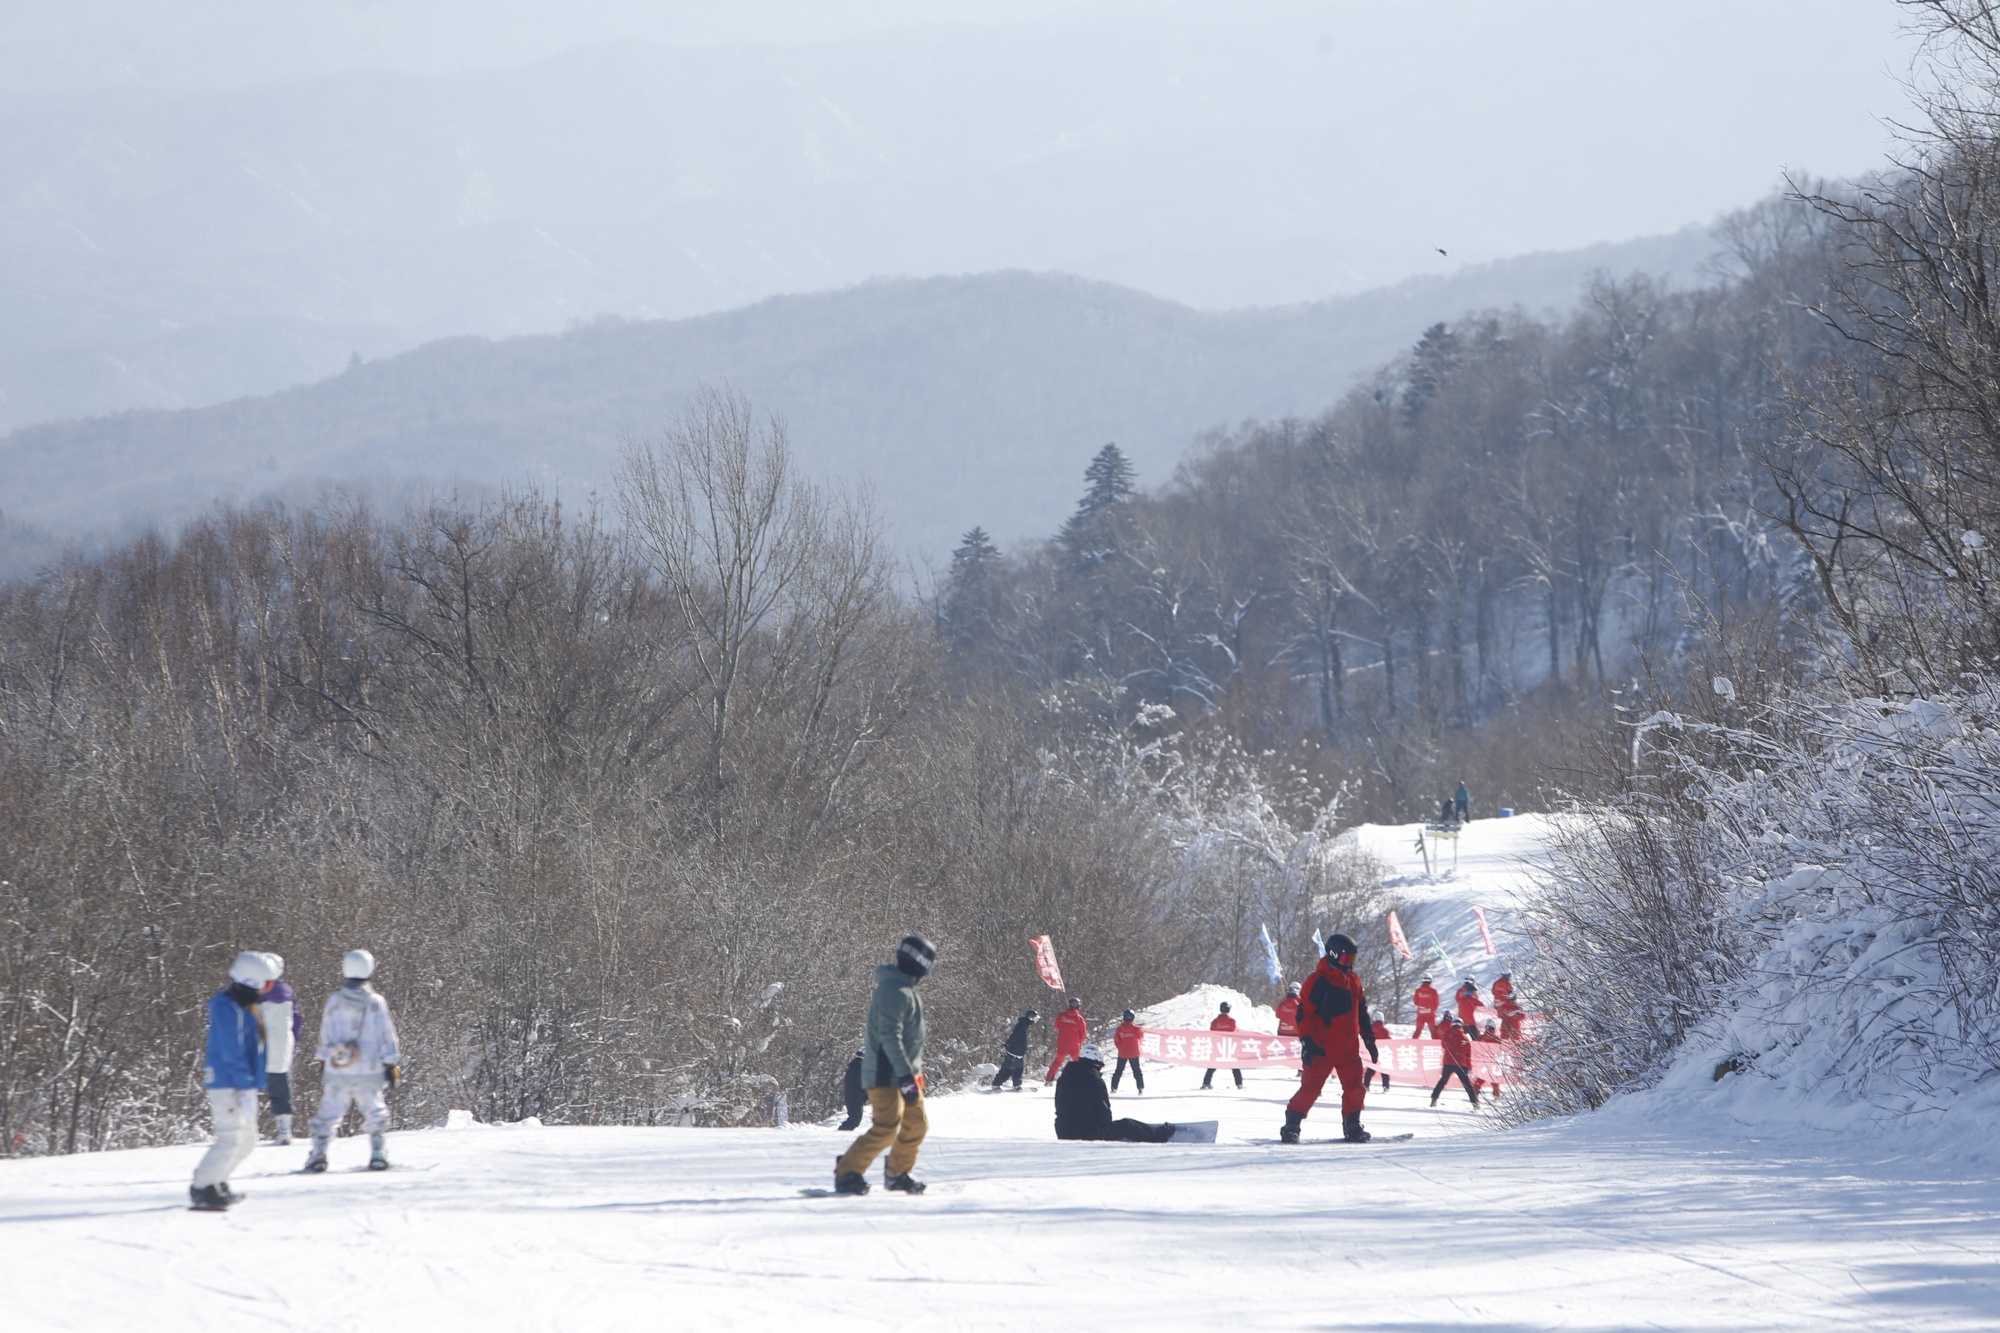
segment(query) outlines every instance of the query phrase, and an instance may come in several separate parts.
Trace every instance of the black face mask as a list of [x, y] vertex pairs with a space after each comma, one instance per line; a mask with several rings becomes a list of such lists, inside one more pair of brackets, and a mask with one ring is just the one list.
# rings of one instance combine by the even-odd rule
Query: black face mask
[[232, 980], [226, 992], [233, 1001], [247, 1008], [257, 1003], [261, 998], [261, 991], [243, 983]]

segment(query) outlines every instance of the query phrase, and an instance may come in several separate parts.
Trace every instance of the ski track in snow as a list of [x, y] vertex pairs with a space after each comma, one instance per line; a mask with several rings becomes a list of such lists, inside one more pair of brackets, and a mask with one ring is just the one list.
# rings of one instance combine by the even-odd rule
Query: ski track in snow
[[[1047, 1091], [941, 1095], [919, 1171], [934, 1189], [914, 1200], [877, 1190], [865, 1199], [800, 1197], [799, 1188], [830, 1184], [832, 1158], [852, 1137], [824, 1129], [469, 1128], [392, 1134], [391, 1156], [416, 1170], [347, 1174], [363, 1143], [339, 1140], [328, 1176], [294, 1175], [303, 1147], [261, 1147], [236, 1182], [249, 1199], [228, 1215], [191, 1214], [180, 1207], [198, 1146], [0, 1163], [0, 1275], [13, 1329], [341, 1329], [367, 1325], [497, 1329], [706, 1328], [862, 1328], [913, 1319], [959, 1329], [1079, 1323], [1103, 1328], [1414, 1329], [1976, 1329], [2000, 1322], [2000, 1194], [1989, 1175], [1829, 1135], [1757, 1136], [1728, 1122], [1660, 1124], [1626, 1113], [1496, 1132], [1460, 1098], [1431, 1111], [1427, 1088], [1405, 1083], [1372, 1098], [1366, 1119], [1378, 1133], [1415, 1132], [1403, 1145], [1268, 1147], [1293, 1080], [1279, 1071], [1250, 1071], [1247, 1090], [1196, 1091], [1200, 1070], [1155, 1066], [1147, 1094], [1115, 1097], [1120, 1115], [1222, 1121], [1218, 1145], [1063, 1144], [1053, 1140]], [[1307, 1134], [1337, 1134], [1337, 1108], [1321, 1106]]]

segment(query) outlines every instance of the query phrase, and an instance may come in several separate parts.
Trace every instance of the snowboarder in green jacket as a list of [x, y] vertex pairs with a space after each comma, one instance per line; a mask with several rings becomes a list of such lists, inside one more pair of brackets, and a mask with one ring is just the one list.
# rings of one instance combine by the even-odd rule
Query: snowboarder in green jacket
[[936, 949], [925, 937], [912, 933], [899, 942], [895, 962], [876, 967], [876, 987], [868, 1012], [862, 1056], [872, 1123], [835, 1162], [835, 1191], [842, 1194], [865, 1194], [870, 1189], [864, 1173], [886, 1147], [885, 1184], [888, 1189], [918, 1194], [925, 1186], [910, 1175], [928, 1126], [923, 1100], [922, 1056], [925, 1033], [921, 1002], [914, 987], [935, 967]]

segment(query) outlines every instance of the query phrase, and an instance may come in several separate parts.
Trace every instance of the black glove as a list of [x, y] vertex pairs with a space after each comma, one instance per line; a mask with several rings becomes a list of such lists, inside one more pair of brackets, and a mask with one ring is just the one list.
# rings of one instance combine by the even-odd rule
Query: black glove
[[1302, 1053], [1305, 1065], [1310, 1066], [1318, 1063], [1325, 1057], [1325, 1051], [1309, 1037], [1301, 1036], [1300, 1040]]
[[918, 1100], [920, 1085], [914, 1075], [904, 1077], [898, 1085], [903, 1099], [906, 1103], [913, 1104]]
[[1367, 1045], [1370, 1061], [1377, 1064], [1381, 1063], [1377, 1045], [1375, 1040], [1371, 1035], [1367, 1040]]
[[400, 1080], [400, 1069], [398, 1065], [389, 1064], [384, 1066], [388, 1089], [393, 1089], [399, 1086]]

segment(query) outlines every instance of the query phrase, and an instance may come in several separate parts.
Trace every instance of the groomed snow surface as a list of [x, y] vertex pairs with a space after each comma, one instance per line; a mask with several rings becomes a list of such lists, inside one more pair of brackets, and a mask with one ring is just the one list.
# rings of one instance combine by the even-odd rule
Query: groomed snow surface
[[[1290, 1078], [1252, 1070], [1245, 1091], [1194, 1092], [1201, 1071], [1159, 1067], [1145, 1096], [1118, 1095], [1120, 1115], [1222, 1120], [1223, 1141], [1212, 1146], [1057, 1143], [1046, 1091], [939, 1096], [918, 1174], [932, 1185], [920, 1199], [876, 1191], [863, 1199], [800, 1197], [799, 1187], [829, 1185], [833, 1158], [850, 1137], [819, 1126], [777, 1130], [478, 1128], [392, 1133], [393, 1173], [365, 1173], [365, 1139], [338, 1140], [329, 1175], [295, 1176], [304, 1148], [261, 1147], [235, 1181], [248, 1200], [224, 1216], [184, 1210], [197, 1146], [0, 1163], [0, 1280], [10, 1329], [704, 1329], [789, 1330], [893, 1327], [1117, 1329], [1991, 1329], [2000, 1318], [2000, 1197], [1990, 1175], [1894, 1155], [1894, 1145], [1746, 1138], [1723, 1123], [1663, 1125], [1609, 1112], [1570, 1123], [1482, 1133], [1461, 1095], [1431, 1112], [1424, 1089], [1396, 1087], [1366, 1115], [1376, 1133], [1415, 1131], [1409, 1143], [1361, 1146], [1247, 1142], [1276, 1135]], [[1308, 1120], [1308, 1137], [1338, 1133], [1336, 1107]]]
[[[1151, 1120], [1220, 1120], [1216, 1145], [1057, 1143], [1039, 1067], [1022, 1093], [958, 1090], [931, 1100], [933, 1130], [915, 1174], [932, 1185], [922, 1198], [875, 1192], [865, 1198], [808, 1198], [852, 1136], [822, 1126], [729, 1130], [455, 1126], [391, 1134], [392, 1173], [367, 1174], [365, 1139], [337, 1140], [330, 1174], [296, 1175], [305, 1147], [261, 1147], [233, 1181], [248, 1200], [226, 1215], [187, 1212], [185, 1192], [200, 1146], [0, 1162], [0, 1329], [159, 1330], [747, 1329], [763, 1333], [883, 1327], [1274, 1330], [1988, 1329], [2000, 1326], [2000, 1151], [1871, 1131], [1796, 1128], [1768, 1108], [1749, 1124], [1686, 1080], [1574, 1120], [1503, 1130], [1453, 1087], [1434, 1111], [1425, 1086], [1372, 1093], [1365, 1121], [1376, 1134], [1414, 1133], [1408, 1143], [1339, 1145], [1337, 1100], [1314, 1112], [1302, 1147], [1275, 1143], [1293, 1075], [1250, 1070], [1239, 1093], [1225, 1070], [1201, 1093], [1199, 1069], [1152, 1065], [1146, 1095], [1115, 1094], [1116, 1113]], [[1471, 825], [1455, 876], [1390, 864], [1398, 900], [1429, 915], [1455, 954], [1469, 947], [1459, 919], [1476, 903], [1496, 922], [1520, 890], [1536, 830], [1525, 820]], [[1142, 1012], [1155, 1025], [1199, 1026], [1228, 997], [1246, 1028], [1265, 1028], [1270, 1013], [1221, 988], [1204, 988]], [[1394, 853], [1415, 829], [1380, 829], [1359, 836]], [[1483, 984], [1502, 960], [1477, 959]]]

